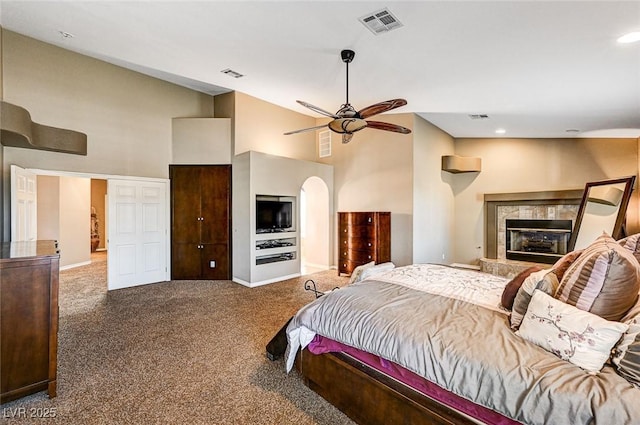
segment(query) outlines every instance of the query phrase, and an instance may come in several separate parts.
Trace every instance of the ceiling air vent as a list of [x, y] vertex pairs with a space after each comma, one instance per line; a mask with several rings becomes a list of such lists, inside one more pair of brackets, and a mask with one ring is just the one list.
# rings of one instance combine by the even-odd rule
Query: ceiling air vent
[[478, 120], [489, 119], [489, 116], [486, 114], [468, 114], [469, 118], [473, 120]]
[[244, 76], [244, 75], [228, 68], [221, 71], [222, 73], [226, 74], [235, 78], [240, 78]]
[[379, 10], [361, 17], [359, 19], [370, 31], [376, 35], [402, 27], [404, 25], [386, 8]]

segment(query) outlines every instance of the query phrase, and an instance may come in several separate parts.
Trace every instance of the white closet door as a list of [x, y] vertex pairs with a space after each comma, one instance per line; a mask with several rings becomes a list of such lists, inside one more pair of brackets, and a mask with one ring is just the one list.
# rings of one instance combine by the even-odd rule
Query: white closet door
[[33, 241], [37, 239], [37, 175], [15, 165], [11, 165], [10, 169], [11, 175], [10, 181], [11, 189], [11, 241]]
[[111, 290], [168, 280], [168, 238], [167, 201], [168, 183], [126, 180], [108, 179], [108, 212], [109, 216], [108, 241], [108, 289]]

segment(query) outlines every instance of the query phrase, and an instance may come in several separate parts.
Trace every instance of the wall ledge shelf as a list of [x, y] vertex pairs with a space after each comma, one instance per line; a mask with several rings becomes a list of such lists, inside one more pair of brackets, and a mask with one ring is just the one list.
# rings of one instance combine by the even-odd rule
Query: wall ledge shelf
[[480, 172], [481, 170], [481, 158], [473, 157], [463, 157], [455, 155], [446, 155], [442, 157], [442, 170], [455, 174], [461, 173]]

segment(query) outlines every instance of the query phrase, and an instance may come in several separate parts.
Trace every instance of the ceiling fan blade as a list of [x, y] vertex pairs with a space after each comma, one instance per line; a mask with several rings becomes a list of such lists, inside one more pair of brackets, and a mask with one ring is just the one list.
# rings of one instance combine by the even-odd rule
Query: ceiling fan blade
[[374, 104], [363, 109], [358, 112], [361, 118], [365, 118], [385, 112], [406, 105], [407, 101], [404, 99], [393, 99]]
[[283, 135], [290, 135], [304, 132], [311, 131], [327, 127], [327, 124], [322, 125], [313, 127], [296, 130], [283, 133], [285, 134]]
[[338, 116], [334, 114], [324, 110], [323, 109], [309, 103], [299, 100], [297, 100], [298, 103], [316, 112], [321, 114], [336, 119], [334, 118], [339, 118]]
[[399, 125], [383, 122], [375, 121], [367, 121], [367, 128], [371, 128], [376, 129], [401, 133], [406, 134], [412, 133], [410, 129], [403, 127]]
[[350, 142], [353, 137], [353, 133], [343, 133], [342, 136], [342, 143], [345, 144]]

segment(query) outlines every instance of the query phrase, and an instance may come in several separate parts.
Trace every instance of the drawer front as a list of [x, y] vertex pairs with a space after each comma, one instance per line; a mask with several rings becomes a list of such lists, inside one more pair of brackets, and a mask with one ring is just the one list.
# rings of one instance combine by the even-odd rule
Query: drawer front
[[376, 253], [376, 244], [374, 240], [344, 238], [340, 240], [339, 247], [339, 257], [346, 257], [350, 251], [360, 251], [368, 253]]
[[339, 263], [339, 273], [349, 274], [350, 275], [357, 266], [367, 263], [365, 262], [359, 262], [348, 260], [343, 260], [341, 259]]
[[357, 214], [341, 214], [339, 222], [342, 227], [342, 225], [349, 226], [372, 225], [375, 223], [375, 213], [359, 213]]
[[346, 250], [342, 250], [340, 253], [340, 261], [348, 260], [354, 262], [361, 263], [365, 263], [376, 260], [375, 252], [368, 251]]
[[339, 228], [339, 237], [342, 238], [347, 237], [357, 239], [363, 238], [372, 240], [375, 239], [376, 231], [375, 225], [363, 225], [359, 226], [347, 226]]

